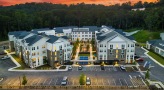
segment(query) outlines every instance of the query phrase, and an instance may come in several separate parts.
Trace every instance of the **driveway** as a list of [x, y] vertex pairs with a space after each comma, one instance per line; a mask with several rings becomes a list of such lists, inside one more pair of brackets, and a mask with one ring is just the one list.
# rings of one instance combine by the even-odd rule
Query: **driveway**
[[163, 78], [164, 74], [164, 68], [155, 63], [154, 61], [149, 58], [144, 54], [146, 52], [144, 50], [139, 47], [136, 47], [136, 54], [140, 56], [144, 59], [144, 62], [138, 64], [143, 65], [145, 65], [143, 64], [147, 61], [150, 61], [151, 63], [152, 69], [151, 67], [150, 73], [151, 78], [150, 76], [150, 78], [154, 80], [158, 80], [162, 82], [164, 82], [164, 76]]

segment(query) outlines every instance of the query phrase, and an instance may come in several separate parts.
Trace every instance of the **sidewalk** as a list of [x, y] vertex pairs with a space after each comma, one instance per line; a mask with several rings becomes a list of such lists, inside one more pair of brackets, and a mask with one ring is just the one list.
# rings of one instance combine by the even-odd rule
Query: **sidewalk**
[[154, 61], [154, 62], [164, 68], [164, 65], [163, 65], [156, 60], [152, 57], [147, 54], [149, 51], [142, 47], [141, 48], [146, 51], [144, 54]]

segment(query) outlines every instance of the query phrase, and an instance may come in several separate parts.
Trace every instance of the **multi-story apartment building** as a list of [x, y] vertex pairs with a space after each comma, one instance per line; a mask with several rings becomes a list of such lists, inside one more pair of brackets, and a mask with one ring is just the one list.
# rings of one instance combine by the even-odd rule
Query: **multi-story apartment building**
[[[120, 61], [124, 61], [126, 63], [132, 63], [134, 61], [135, 47], [135, 43], [133, 42], [133, 38], [129, 37], [130, 36], [125, 36], [125, 34], [121, 31], [123, 30], [110, 29], [107, 27], [103, 27], [105, 28], [101, 28], [105, 30], [105, 32], [103, 32], [97, 33], [96, 38], [97, 55], [98, 60], [103, 60], [107, 62], [109, 61], [109, 62], [117, 60]], [[101, 29], [100, 31], [102, 31]]]
[[[8, 35], [10, 43], [10, 49], [11, 51], [15, 51], [16, 55], [18, 55], [29, 67], [34, 68], [43, 65], [47, 63], [54, 67], [55, 64], [49, 61], [55, 61], [55, 58], [52, 58], [49, 54], [50, 49], [52, 52], [53, 47], [56, 47], [57, 53], [56, 55], [61, 57], [56, 59], [58, 60], [57, 61], [62, 64], [66, 61], [64, 60], [70, 60], [70, 55], [72, 48], [69, 41], [68, 43], [68, 41], [67, 37], [63, 36], [64, 37], [58, 37], [54, 36], [55, 34], [53, 30], [52, 33], [50, 33], [49, 29], [48, 31], [50, 34], [49, 36], [46, 30], [41, 29], [39, 30], [37, 29], [36, 31], [34, 30], [30, 32], [23, 31], [21, 32], [10, 32]], [[56, 39], [54, 38], [57, 38], [57, 42], [55, 41]], [[59, 45], [63, 47], [61, 47], [59, 49]], [[58, 51], [60, 52], [59, 54]], [[58, 50], [62, 50], [60, 51]]]
[[73, 45], [70, 45], [71, 42], [77, 40], [77, 39], [85, 41], [94, 39], [96, 43], [95, 43], [97, 55], [97, 60], [104, 61], [115, 61], [115, 60], [119, 61], [123, 61], [126, 63], [131, 63], [134, 61], [135, 47], [135, 43], [131, 37], [124, 34], [122, 30], [115, 29], [111, 27], [104, 26], [100, 27], [94, 26], [85, 26], [77, 28], [76, 26], [71, 26], [73, 27], [57, 27], [53, 29], [47, 29], [49, 28], [41, 29], [33, 29], [33, 30], [29, 32], [25, 31], [9, 32], [8, 36], [10, 42], [10, 46], [9, 46], [11, 51], [15, 51], [16, 55], [18, 55], [29, 67], [34, 68], [43, 65], [47, 63], [51, 66], [54, 67], [59, 64], [63, 64], [66, 62], [71, 60], [72, 46]]
[[85, 41], [95, 39], [95, 32], [98, 31], [98, 27], [96, 26], [82, 26], [84, 27], [77, 28], [73, 28], [71, 35], [72, 39], [72, 41], [76, 41], [78, 39], [81, 41]]

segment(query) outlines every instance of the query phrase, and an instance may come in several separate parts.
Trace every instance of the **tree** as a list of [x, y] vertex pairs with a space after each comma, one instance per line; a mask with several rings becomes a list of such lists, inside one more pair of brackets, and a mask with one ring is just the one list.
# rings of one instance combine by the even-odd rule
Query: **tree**
[[23, 75], [23, 79], [22, 84], [25, 85], [27, 84], [27, 80], [25, 75]]
[[91, 45], [87, 44], [87, 51], [89, 51], [90, 46]]
[[145, 75], [145, 79], [149, 79], [150, 77], [149, 69], [148, 69]]
[[82, 73], [80, 76], [79, 81], [80, 85], [85, 85], [86, 83], [86, 76]]

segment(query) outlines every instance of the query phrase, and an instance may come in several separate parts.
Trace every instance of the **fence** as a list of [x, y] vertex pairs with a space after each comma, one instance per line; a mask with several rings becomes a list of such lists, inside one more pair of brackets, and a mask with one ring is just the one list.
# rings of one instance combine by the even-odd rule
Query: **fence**
[[132, 89], [137, 89], [144, 90], [148, 90], [150, 89], [146, 86], [139, 86], [135, 87], [129, 86], [25, 86], [27, 85], [23, 86], [12, 86], [2, 85], [1, 87], [0, 85], [0, 89], [57, 89], [55, 90], [62, 89], [90, 89], [88, 90], [93, 89], [93, 90], [96, 89], [122, 89], [120, 90], [125, 89], [123, 90]]

